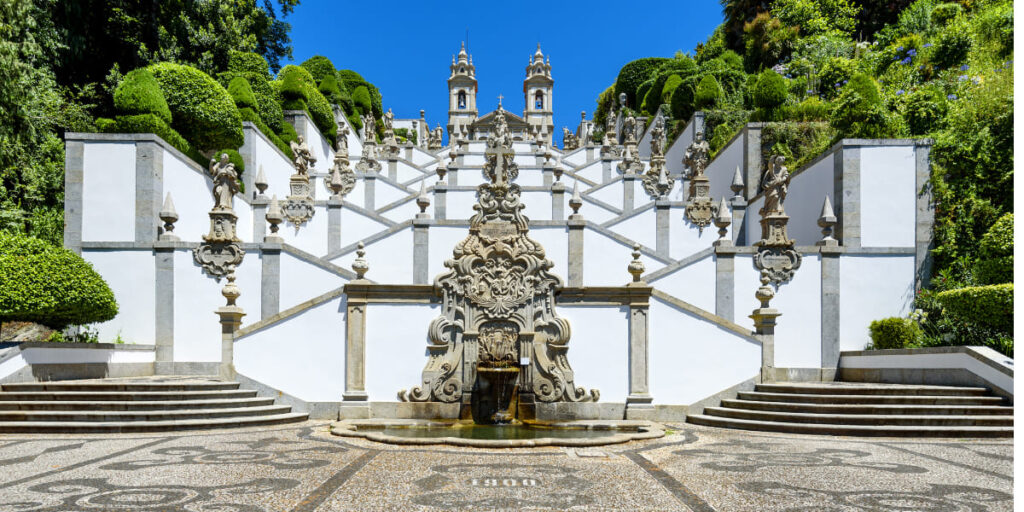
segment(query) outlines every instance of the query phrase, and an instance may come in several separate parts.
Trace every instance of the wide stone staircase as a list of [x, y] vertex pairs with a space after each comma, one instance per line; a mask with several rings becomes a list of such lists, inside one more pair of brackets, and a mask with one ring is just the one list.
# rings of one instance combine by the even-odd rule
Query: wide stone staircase
[[240, 384], [211, 377], [180, 376], [61, 381], [7, 384], [0, 386], [0, 433], [80, 433], [147, 432], [262, 426], [307, 420], [308, 414], [291, 412], [290, 406], [275, 405], [273, 398], [258, 397], [256, 391], [240, 389]]
[[1013, 408], [1001, 397], [991, 395], [988, 389], [981, 387], [967, 387], [834, 382], [814, 383], [757, 384], [753, 392], [740, 392], [735, 400], [723, 399], [720, 407], [708, 407], [700, 414], [687, 416], [690, 423], [717, 427], [774, 432], [855, 436], [932, 437], [1013, 437]]

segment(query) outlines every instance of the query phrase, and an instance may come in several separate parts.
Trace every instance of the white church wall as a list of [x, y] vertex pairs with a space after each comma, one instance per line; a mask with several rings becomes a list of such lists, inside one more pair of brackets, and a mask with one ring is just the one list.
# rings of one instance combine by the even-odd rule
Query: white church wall
[[[532, 153], [534, 149], [533, 145], [528, 142], [513, 142], [512, 147], [514, 152], [519, 153]], [[482, 149], [470, 149], [473, 151], [477, 151], [484, 152], [486, 148], [486, 143], [481, 142], [479, 147]], [[552, 148], [554, 153], [558, 153], [557, 149]], [[471, 144], [471, 148], [476, 147]]]
[[[239, 373], [304, 401], [340, 401], [344, 390], [345, 348], [346, 318], [344, 297], [338, 297], [304, 311], [295, 316], [239, 339], [234, 342], [234, 366]], [[218, 350], [220, 341], [217, 337]]]
[[412, 152], [412, 156], [411, 160], [414, 165], [421, 166], [436, 161], [437, 157], [423, 150], [418, 147], [414, 147]]
[[362, 177], [358, 177], [355, 182], [353, 189], [349, 194], [344, 197], [345, 202], [365, 209], [365, 181]]
[[316, 172], [328, 173], [333, 161], [334, 153], [332, 143], [326, 139], [308, 116], [300, 116], [296, 118], [305, 124], [306, 142], [316, 162], [311, 168]]
[[453, 258], [453, 251], [458, 243], [465, 239], [468, 234], [468, 227], [457, 227], [435, 226], [429, 229], [428, 234], [428, 282], [432, 283], [435, 277], [448, 270], [444, 265], [445, 260]]
[[[221, 362], [221, 344], [219, 319], [214, 311], [225, 304], [225, 300], [221, 293], [224, 281], [220, 283], [205, 274], [200, 266], [194, 263], [191, 251], [174, 251], [174, 333], [173, 356], [175, 362]], [[258, 258], [246, 258], [241, 265], [258, 265]], [[242, 294], [249, 293], [259, 294], [259, 288], [242, 289]], [[258, 316], [258, 309], [246, 312], [251, 315]]]
[[[582, 197], [583, 204], [579, 212], [588, 221], [598, 224], [602, 224], [617, 217], [619, 214], [608, 209], [602, 205], [597, 204], [590, 200], [586, 197]], [[571, 207], [565, 210], [567, 216], [572, 213]], [[567, 191], [567, 202], [571, 195], [571, 191]]]
[[914, 247], [916, 222], [916, 166], [914, 145], [900, 146], [866, 146], [860, 148], [860, 188], [861, 246], [866, 247]]
[[552, 202], [552, 197], [549, 191], [528, 191], [521, 194], [521, 201], [525, 206], [523, 213], [528, 219], [535, 220], [552, 220], [552, 212], [551, 208]]
[[655, 248], [657, 239], [656, 218], [656, 213], [654, 209], [648, 209], [609, 226], [607, 228], [616, 233], [650, 248]]
[[672, 143], [665, 151], [666, 165], [666, 169], [669, 173], [677, 175], [683, 171], [683, 166], [682, 162], [685, 151], [692, 142], [694, 137], [694, 121], [692, 117], [687, 125]]
[[761, 347], [756, 343], [675, 307], [656, 298], [652, 298], [650, 305], [649, 373], [650, 391], [656, 404], [692, 404], [757, 375], [761, 365]]
[[525, 167], [529, 166], [531, 167], [536, 165], [536, 157], [531, 154], [516, 154], [513, 160], [515, 164], [521, 167]]
[[321, 256], [327, 254], [327, 232], [328, 216], [325, 205], [316, 205], [313, 217], [296, 230], [294, 225], [289, 222], [280, 223], [278, 234], [287, 243], [301, 250], [317, 256]]
[[[584, 228], [583, 239], [584, 256], [583, 261], [583, 286], [623, 286], [632, 280], [627, 271], [628, 264], [632, 261], [632, 247], [588, 227]], [[653, 272], [665, 265], [643, 254], [640, 259], [644, 264], [647, 272]]]
[[615, 208], [621, 209], [623, 206], [623, 193], [624, 181], [621, 180], [616, 182], [611, 182], [605, 185], [590, 191], [588, 195]]
[[280, 255], [280, 275], [279, 310], [283, 311], [344, 285], [347, 281], [345, 278], [286, 252], [282, 251]]
[[[163, 151], [163, 195], [171, 194], [179, 218], [175, 225], [174, 233], [182, 240], [197, 242], [202, 240], [202, 235], [208, 234], [210, 227], [208, 212], [213, 207], [212, 181], [207, 174], [202, 174], [168, 151]], [[252, 236], [251, 221], [247, 224], [239, 224], [238, 233], [243, 240], [251, 241]], [[234, 208], [240, 208], [245, 203], [236, 197], [233, 201]]]
[[387, 229], [385, 224], [364, 215], [344, 205], [341, 216], [341, 238], [340, 246], [343, 247], [353, 244], [371, 235]]
[[403, 161], [400, 160], [396, 162], [396, 167], [397, 181], [400, 183], [406, 183], [420, 177], [424, 174], [416, 168]]
[[544, 186], [544, 179], [543, 172], [538, 168], [520, 168], [518, 176], [514, 182], [522, 187], [531, 186]]
[[485, 158], [483, 154], [467, 154], [463, 156], [463, 160], [462, 167], [467, 166], [480, 166], [482, 167], [485, 163]]
[[151, 250], [82, 250], [82, 257], [92, 265], [110, 287], [118, 304], [118, 314], [114, 319], [96, 325], [100, 342], [113, 342], [120, 337], [127, 343], [152, 344], [155, 340], [155, 262]]
[[[575, 385], [587, 389], [598, 389], [600, 393], [600, 402], [611, 403], [623, 403], [628, 393], [628, 343], [628, 307], [620, 306], [574, 306], [562, 304], [557, 306], [557, 314], [570, 322], [571, 335], [567, 357], [574, 372]], [[620, 361], [624, 364], [608, 364], [612, 361]]]
[[365, 369], [366, 389], [370, 401], [395, 402], [399, 390], [421, 385], [421, 374], [427, 361], [426, 348], [428, 343], [427, 330], [429, 324], [439, 313], [439, 304], [381, 304], [373, 303], [366, 308]]
[[376, 180], [374, 193], [375, 195], [375, 208], [379, 209], [384, 206], [409, 196], [411, 192], [397, 187], [383, 180]]
[[686, 302], [710, 312], [715, 312], [716, 292], [716, 265], [714, 257], [710, 254], [707, 256], [649, 282], [652, 286]]
[[578, 149], [566, 154], [563, 158], [563, 162], [570, 165], [578, 167], [586, 163], [586, 149]]
[[[402, 203], [385, 211], [379, 213], [384, 217], [395, 222], [401, 222], [412, 219], [420, 212], [420, 207], [416, 204], [415, 197], [410, 197]], [[433, 206], [429, 206], [425, 212], [433, 215]], [[433, 205], [433, 198], [431, 203]]]
[[[281, 200], [290, 193], [289, 178], [295, 172], [294, 163], [281, 154], [278, 149], [262, 136], [255, 134], [247, 134], [247, 142], [252, 146], [252, 164], [245, 171], [246, 175], [251, 173], [251, 180], [247, 180], [247, 183], [254, 182], [261, 168], [266, 176], [268, 185], [266, 192], [268, 196], [276, 194]], [[251, 195], [255, 191], [254, 187], [246, 192]], [[166, 166], [165, 168], [165, 180], [166, 178]]]
[[[575, 173], [576, 175], [596, 183], [601, 183], [603, 180], [603, 161], [598, 160], [575, 169]], [[582, 191], [588, 190], [584, 186], [581, 190]]]
[[[678, 261], [712, 246], [713, 242], [718, 239], [718, 228], [712, 224], [705, 227], [702, 231], [686, 219], [684, 210], [680, 208], [670, 208], [669, 222], [670, 226], [669, 233], [670, 256]], [[727, 236], [731, 237], [733, 227], [731, 224], [727, 229]]]
[[705, 171], [705, 175], [709, 178], [710, 188], [710, 196], [719, 201], [722, 197], [731, 198], [733, 194], [730, 188], [737, 166], [742, 169], [745, 147], [744, 138], [742, 135], [735, 138], [730, 144], [720, 151], [710, 163]]
[[911, 311], [914, 295], [914, 274], [915, 270], [914, 255], [843, 255], [840, 260], [840, 350], [862, 350], [870, 341], [868, 327], [871, 321], [894, 316], [905, 316]]
[[81, 225], [83, 241], [135, 241], [135, 203], [136, 145], [132, 142], [88, 142], [84, 144], [83, 159], [82, 208], [82, 220]]
[[563, 282], [566, 282], [568, 277], [568, 231], [566, 227], [558, 226], [554, 227], [531, 227], [529, 234], [530, 237], [540, 243], [544, 249], [546, 258], [552, 261], [555, 264], [551, 271], [562, 278]]
[[[822, 238], [821, 229], [817, 224], [826, 194], [835, 206], [834, 187], [834, 160], [830, 156], [822, 159], [806, 169], [792, 177], [784, 207], [785, 211], [790, 218], [787, 228], [790, 238], [796, 240], [796, 245], [812, 245]], [[756, 219], [760, 218], [757, 214], [757, 210], [752, 210]]]
[[456, 190], [447, 192], [446, 203], [446, 218], [451, 219], [468, 220], [474, 213], [472, 206], [476, 204], [476, 192], [469, 190]]
[[[413, 262], [413, 236], [411, 227], [406, 227], [385, 238], [367, 244], [365, 248], [366, 256], [370, 269], [366, 277], [378, 283], [391, 284], [406, 284], [412, 282]], [[350, 270], [352, 263], [357, 256], [354, 251], [331, 260], [334, 264]]]

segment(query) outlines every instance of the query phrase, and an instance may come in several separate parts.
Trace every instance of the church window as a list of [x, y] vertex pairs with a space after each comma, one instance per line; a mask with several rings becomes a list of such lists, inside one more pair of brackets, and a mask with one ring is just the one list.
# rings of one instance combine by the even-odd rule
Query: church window
[[459, 91], [458, 94], [458, 108], [461, 109], [465, 109], [466, 107], [466, 93], [463, 91]]
[[544, 93], [541, 91], [537, 91], [535, 95], [535, 109], [544, 109]]

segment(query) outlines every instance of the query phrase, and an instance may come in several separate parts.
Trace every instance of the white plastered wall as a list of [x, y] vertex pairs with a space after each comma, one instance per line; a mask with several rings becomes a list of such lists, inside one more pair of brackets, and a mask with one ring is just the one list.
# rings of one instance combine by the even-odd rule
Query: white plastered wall
[[909, 146], [877, 146], [860, 148], [860, 188], [861, 246], [866, 247], [914, 247], [916, 223], [916, 170], [915, 147]]
[[567, 356], [574, 373], [575, 386], [587, 389], [598, 389], [600, 393], [600, 402], [615, 403], [623, 403], [628, 393], [628, 307], [620, 306], [574, 306], [560, 305], [556, 310], [558, 315], [568, 320], [571, 327], [571, 336]]
[[915, 266], [913, 255], [844, 255], [840, 260], [840, 350], [862, 350], [870, 341], [868, 327], [871, 321], [894, 316], [904, 316], [909, 313], [913, 303]]
[[[632, 247], [622, 243], [602, 233], [589, 228], [584, 228], [583, 239], [584, 254], [583, 263], [583, 282], [585, 286], [621, 286], [627, 284], [632, 279], [626, 268], [632, 260]], [[643, 254], [640, 259], [644, 264], [647, 272], [653, 272], [664, 265]]]
[[[413, 262], [413, 236], [411, 227], [405, 227], [382, 239], [367, 244], [365, 248], [366, 254], [365, 258], [369, 264], [369, 270], [366, 277], [378, 283], [395, 284], [406, 284], [412, 282]], [[354, 251], [332, 260], [333, 263], [349, 270], [357, 256]]]
[[716, 265], [713, 255], [709, 255], [671, 273], [649, 282], [654, 287], [709, 312], [715, 312], [716, 294]]
[[136, 172], [136, 144], [132, 142], [89, 142], [84, 145], [83, 159], [82, 208], [82, 241], [135, 241], [135, 194]]
[[366, 306], [366, 328], [365, 363], [366, 389], [370, 401], [392, 402], [397, 401], [397, 392], [402, 389], [408, 389], [422, 384], [421, 375], [427, 361], [426, 350], [428, 342], [427, 331], [429, 324], [439, 313], [440, 307], [436, 304], [373, 304]]
[[[831, 153], [793, 177], [789, 186], [784, 208], [790, 219], [787, 226], [788, 235], [796, 241], [797, 245], [813, 245], [822, 238], [821, 229], [817, 224], [826, 194], [835, 207], [834, 186], [834, 159]], [[754, 220], [760, 220], [756, 210], [747, 209], [747, 215], [753, 214]]]
[[345, 278], [286, 252], [282, 251], [280, 255], [280, 276], [279, 309], [283, 311], [342, 286], [347, 282]]
[[122, 251], [112, 250], [83, 250], [82, 257], [90, 263], [112, 290], [118, 305], [118, 314], [114, 319], [96, 325], [100, 342], [112, 342], [120, 337], [125, 343], [153, 344], [155, 340], [155, 263], [151, 250]]

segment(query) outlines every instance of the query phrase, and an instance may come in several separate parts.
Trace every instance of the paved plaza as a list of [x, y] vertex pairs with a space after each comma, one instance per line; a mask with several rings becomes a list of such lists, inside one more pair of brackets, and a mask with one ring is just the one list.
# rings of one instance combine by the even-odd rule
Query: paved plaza
[[686, 424], [668, 425], [671, 434], [661, 439], [597, 448], [476, 449], [445, 447], [402, 447], [330, 436], [327, 421], [311, 421], [302, 424], [241, 430], [166, 434], [82, 435], [70, 436], [6, 435], [0, 438], [0, 511], [142, 510], [203, 512], [282, 511], [472, 510], [826, 511], [831, 512], [910, 510], [982, 512], [1013, 510], [1012, 441], [867, 439], [769, 434], [716, 429]]

